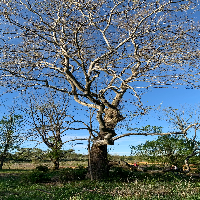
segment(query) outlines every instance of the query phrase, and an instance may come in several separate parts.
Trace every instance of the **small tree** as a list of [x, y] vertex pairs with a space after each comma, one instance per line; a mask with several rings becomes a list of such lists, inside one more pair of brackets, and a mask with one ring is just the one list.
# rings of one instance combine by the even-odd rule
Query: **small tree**
[[191, 152], [189, 153], [185, 159], [185, 163], [187, 171], [191, 170], [190, 169], [189, 164], [189, 159], [196, 155], [200, 153], [200, 143], [197, 136], [200, 129], [200, 123], [199, 106], [194, 106], [192, 109], [192, 106], [187, 106], [189, 105], [185, 106], [181, 106], [183, 107], [180, 109], [175, 109], [171, 107], [167, 108], [169, 109], [164, 109], [165, 115], [167, 116], [167, 120], [172, 124], [172, 128], [174, 129], [182, 132], [185, 139], [190, 145], [191, 143]]
[[163, 163], [163, 164], [176, 165], [180, 167], [182, 166], [186, 157], [192, 153], [194, 149], [194, 142], [187, 140], [182, 136], [170, 135], [165, 135], [163, 136], [158, 136], [158, 139], [150, 141], [147, 141], [143, 144], [131, 147], [131, 154], [143, 157], [145, 159], [151, 159], [151, 161], [155, 161]]
[[5, 116], [1, 119], [0, 124], [0, 144], [1, 142], [0, 149], [0, 169], [2, 169], [3, 165], [4, 162], [7, 156], [9, 151], [16, 149], [21, 143], [23, 140], [23, 138], [19, 135], [21, 127], [22, 119], [23, 119], [21, 115], [8, 115], [10, 116]]
[[[29, 120], [27, 120], [32, 128], [28, 137], [32, 140], [40, 143], [44, 143], [50, 150], [48, 154], [50, 158], [54, 165], [55, 170], [59, 169], [59, 161], [62, 156], [62, 148], [64, 144], [71, 141], [80, 140], [87, 140], [87, 138], [75, 138], [71, 140], [64, 140], [63, 137], [67, 134], [66, 130], [73, 130], [88, 129], [86, 124], [81, 121], [76, 120], [69, 113], [69, 107], [73, 107], [69, 105], [69, 100], [68, 96], [64, 94], [59, 99], [56, 94], [56, 93], [45, 90], [45, 95], [43, 98], [39, 98], [39, 94], [38, 96], [32, 95], [31, 99], [24, 99], [28, 106], [25, 110], [28, 115]], [[73, 123], [79, 124], [81, 122], [87, 127], [81, 127], [79, 126], [73, 127]]]

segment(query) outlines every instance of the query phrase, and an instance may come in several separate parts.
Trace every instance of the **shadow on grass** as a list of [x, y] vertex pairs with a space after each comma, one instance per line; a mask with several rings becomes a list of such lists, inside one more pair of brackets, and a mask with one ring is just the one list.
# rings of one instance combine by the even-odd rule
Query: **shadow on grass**
[[166, 181], [170, 182], [176, 180], [176, 181], [180, 180], [178, 181], [185, 179], [183, 180], [188, 180], [191, 178], [186, 176], [185, 176], [182, 174], [175, 173], [173, 172], [157, 173], [139, 172], [138, 170], [138, 172], [127, 170], [122, 168], [116, 167], [117, 168], [113, 168], [110, 172], [110, 174], [109, 178], [106, 179], [109, 181], [115, 180], [120, 181], [133, 181], [137, 179], [138, 181], [149, 180], [156, 180], [162, 182]]
[[2, 169], [1, 171], [0, 169], [0, 174], [3, 173], [17, 173], [28, 172], [32, 170], [22, 169]]

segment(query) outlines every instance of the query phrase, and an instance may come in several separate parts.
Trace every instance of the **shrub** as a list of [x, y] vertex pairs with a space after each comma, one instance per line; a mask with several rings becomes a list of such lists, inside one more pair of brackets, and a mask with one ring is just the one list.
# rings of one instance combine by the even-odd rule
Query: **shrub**
[[61, 182], [63, 182], [75, 180], [84, 180], [86, 176], [87, 170], [86, 168], [82, 168], [74, 169], [68, 168], [66, 169], [62, 169], [64, 170], [60, 171], [60, 177], [59, 177]]
[[47, 172], [49, 170], [47, 166], [41, 165], [40, 165], [36, 167], [37, 172], [38, 171]]
[[47, 182], [51, 180], [51, 178], [48, 173], [42, 171], [34, 170], [33, 171], [23, 177], [24, 181], [28, 181], [32, 183], [40, 183]]
[[196, 168], [195, 173], [200, 173], [200, 166], [197, 166], [197, 170]]
[[109, 177], [112, 178], [117, 179], [115, 180], [120, 179], [125, 179], [131, 176], [132, 174], [132, 172], [130, 170], [124, 169], [121, 167], [112, 167], [110, 171], [109, 172]]
[[79, 180], [84, 180], [86, 176], [87, 172], [87, 168], [82, 167], [84, 166], [79, 166], [79, 168], [77, 169], [75, 169], [75, 178]]

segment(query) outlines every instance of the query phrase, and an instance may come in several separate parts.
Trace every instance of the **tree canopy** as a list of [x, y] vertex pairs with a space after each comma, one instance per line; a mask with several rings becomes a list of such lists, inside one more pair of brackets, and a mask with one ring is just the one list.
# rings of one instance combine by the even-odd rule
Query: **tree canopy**
[[138, 88], [153, 86], [169, 85], [175, 82], [181, 84], [191, 82], [194, 76], [198, 74], [199, 52], [198, 46], [199, 40], [198, 32], [199, 26], [192, 14], [198, 9], [196, 1], [103, 1], [53, 1], [49, 0], [44, 2], [39, 0], [35, 2], [25, 0], [9, 1], [1, 1], [1, 25], [5, 27], [1, 32], [3, 42], [2, 46], [1, 78], [4, 83], [17, 84], [12, 86], [26, 90], [30, 85], [36, 88], [47, 87], [73, 95], [75, 101], [84, 106], [92, 107], [98, 110], [97, 119], [100, 126], [100, 132], [98, 138], [108, 135], [108, 139], [116, 134], [111, 130], [120, 121], [125, 118], [119, 113], [119, 106], [128, 91], [132, 94], [136, 105], [141, 108], [142, 104], [139, 97], [140, 92]]

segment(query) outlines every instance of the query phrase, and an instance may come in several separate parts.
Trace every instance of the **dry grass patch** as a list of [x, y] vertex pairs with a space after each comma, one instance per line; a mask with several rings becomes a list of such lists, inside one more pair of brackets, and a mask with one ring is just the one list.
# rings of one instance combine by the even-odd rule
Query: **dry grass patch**
[[[54, 168], [53, 167], [53, 163], [49, 162], [41, 162], [43, 163], [39, 162], [38, 163], [30, 162], [5, 162], [3, 166], [3, 169], [20, 170], [32, 170], [36, 168], [36, 167], [40, 165], [44, 165], [48, 167], [50, 169]], [[60, 166], [61, 170], [63, 168], [74, 168], [80, 166], [87, 167], [88, 163], [87, 161], [68, 161], [64, 162], [60, 162]]]

